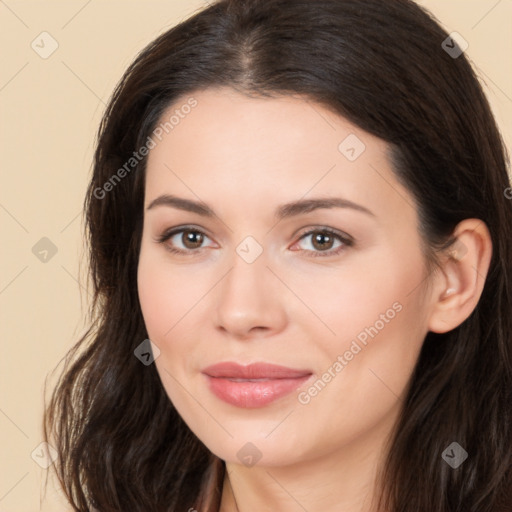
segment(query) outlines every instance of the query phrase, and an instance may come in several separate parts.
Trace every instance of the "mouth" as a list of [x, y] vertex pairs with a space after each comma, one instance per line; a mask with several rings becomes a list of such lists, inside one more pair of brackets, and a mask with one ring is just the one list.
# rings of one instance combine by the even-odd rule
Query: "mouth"
[[231, 362], [225, 362], [205, 368], [202, 372], [206, 378], [211, 392], [223, 401], [240, 408], [256, 408], [265, 406], [287, 395], [301, 386], [312, 376], [312, 372], [308, 370], [299, 370], [266, 363], [256, 363], [246, 366]]

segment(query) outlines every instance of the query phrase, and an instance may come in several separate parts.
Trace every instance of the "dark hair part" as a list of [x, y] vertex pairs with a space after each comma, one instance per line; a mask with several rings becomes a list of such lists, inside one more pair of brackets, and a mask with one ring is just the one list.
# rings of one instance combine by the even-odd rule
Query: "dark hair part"
[[[180, 510], [218, 511], [226, 465], [201, 443], [179, 416], [165, 392], [154, 365], [142, 366], [133, 351], [147, 336], [137, 294], [137, 269], [143, 218], [145, 158], [101, 200], [97, 192], [145, 142], [168, 106], [205, 88], [227, 86], [254, 97], [298, 95], [321, 104], [388, 143], [395, 173], [417, 202], [423, 236], [431, 256], [451, 242], [452, 229], [464, 218], [480, 218], [489, 228], [493, 244], [492, 260], [480, 301], [470, 317], [457, 328], [445, 334], [427, 333], [384, 464], [380, 510], [399, 512], [501, 512], [512, 510], [512, 281], [512, 203], [503, 193], [508, 184], [506, 152], [484, 93], [465, 55], [453, 59], [441, 46], [448, 35], [431, 15], [410, 0], [219, 0], [163, 34], [143, 50], [122, 77], [105, 112], [99, 131], [92, 177], [85, 202], [94, 301], [91, 307], [92, 326], [67, 356], [70, 362], [53, 394], [44, 419], [45, 438], [58, 449], [57, 475], [75, 510], [127, 511]], [[457, 470], [442, 461], [442, 451], [455, 440], [470, 454]]]

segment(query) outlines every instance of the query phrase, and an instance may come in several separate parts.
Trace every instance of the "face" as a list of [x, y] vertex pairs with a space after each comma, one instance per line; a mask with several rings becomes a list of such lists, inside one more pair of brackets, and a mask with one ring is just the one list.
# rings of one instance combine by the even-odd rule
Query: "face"
[[[166, 392], [187, 425], [210, 450], [224, 460], [239, 463], [251, 455], [258, 465], [275, 466], [297, 463], [350, 448], [388, 429], [396, 415], [428, 328], [428, 308], [425, 289], [426, 266], [421, 247], [417, 211], [412, 198], [394, 176], [386, 154], [386, 144], [318, 104], [296, 97], [253, 99], [224, 88], [193, 93], [194, 108], [182, 108], [190, 98], [176, 102], [161, 119], [164, 123], [178, 109], [182, 114], [170, 130], [159, 131], [147, 162], [143, 233], [138, 271], [138, 293], [149, 337], [160, 352], [154, 363]], [[255, 363], [281, 366], [296, 373], [263, 365], [250, 371], [243, 367]], [[229, 361], [235, 365], [208, 370], [210, 366]]]

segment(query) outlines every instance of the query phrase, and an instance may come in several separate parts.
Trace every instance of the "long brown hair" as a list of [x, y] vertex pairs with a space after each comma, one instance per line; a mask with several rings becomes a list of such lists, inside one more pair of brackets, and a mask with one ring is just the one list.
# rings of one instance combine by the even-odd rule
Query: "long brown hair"
[[[94, 300], [91, 306], [91, 327], [68, 355], [68, 363], [45, 411], [44, 434], [60, 455], [54, 467], [74, 510], [127, 511], [218, 511], [226, 465], [203, 445], [179, 416], [165, 392], [154, 365], [144, 366], [134, 355], [134, 350], [147, 336], [137, 293], [137, 269], [141, 238], [146, 156], [127, 169], [126, 162], [144, 145], [169, 105], [207, 87], [226, 86], [257, 97], [299, 94], [325, 106], [388, 143], [394, 170], [418, 203], [423, 238], [432, 255], [451, 242], [452, 229], [464, 218], [479, 218], [487, 224], [493, 241], [492, 261], [480, 301], [470, 317], [457, 328], [445, 334], [428, 333], [408, 387], [401, 414], [383, 467], [384, 485], [380, 510], [395, 512], [502, 512], [512, 510], [512, 204], [505, 191], [510, 186], [505, 149], [481, 87], [465, 54], [457, 56], [445, 46], [448, 35], [428, 12], [410, 0], [218, 0], [158, 37], [139, 54], [117, 85], [100, 125], [92, 175], [85, 201], [87, 235]], [[442, 451], [455, 440], [470, 454], [457, 470], [442, 461]], [[112, 178], [125, 165], [122, 180]], [[459, 48], [450, 38], [448, 48]]]

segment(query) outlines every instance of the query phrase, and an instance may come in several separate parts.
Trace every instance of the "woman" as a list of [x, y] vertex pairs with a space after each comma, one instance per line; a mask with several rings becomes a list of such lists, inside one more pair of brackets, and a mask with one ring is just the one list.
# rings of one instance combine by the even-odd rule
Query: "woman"
[[58, 476], [75, 510], [128, 511], [390, 511], [448, 511], [495, 512], [512, 510], [512, 237], [512, 214], [505, 151], [483, 92], [460, 46], [421, 8], [411, 1], [351, 0], [219, 0], [157, 38], [136, 59], [118, 85], [101, 124], [86, 204], [95, 322], [76, 348], [45, 415], [46, 436], [59, 452]]

